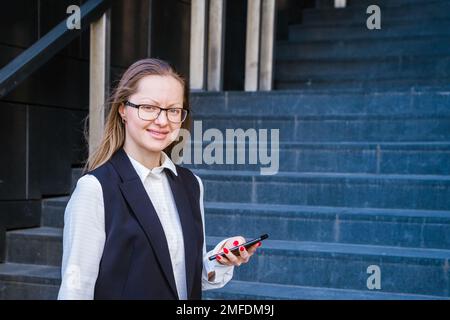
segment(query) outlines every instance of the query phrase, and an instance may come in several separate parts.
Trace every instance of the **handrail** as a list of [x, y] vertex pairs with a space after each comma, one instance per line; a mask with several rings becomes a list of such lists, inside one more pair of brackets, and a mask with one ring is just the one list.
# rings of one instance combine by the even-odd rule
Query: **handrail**
[[16, 87], [24, 80], [43, 65], [74, 39], [80, 35], [82, 31], [88, 27], [93, 22], [99, 18], [112, 4], [112, 0], [89, 0], [80, 7], [80, 20], [81, 28], [72, 30], [67, 28], [65, 19], [40, 39], [0, 70], [0, 99]]

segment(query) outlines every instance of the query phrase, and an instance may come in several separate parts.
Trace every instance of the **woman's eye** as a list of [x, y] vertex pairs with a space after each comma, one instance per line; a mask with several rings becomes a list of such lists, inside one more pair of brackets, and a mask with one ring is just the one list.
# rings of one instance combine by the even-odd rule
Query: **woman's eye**
[[147, 112], [157, 112], [159, 108], [154, 106], [150, 106], [145, 105], [141, 106], [142, 109]]
[[176, 115], [180, 114], [181, 110], [182, 109], [169, 109], [169, 112], [174, 115]]

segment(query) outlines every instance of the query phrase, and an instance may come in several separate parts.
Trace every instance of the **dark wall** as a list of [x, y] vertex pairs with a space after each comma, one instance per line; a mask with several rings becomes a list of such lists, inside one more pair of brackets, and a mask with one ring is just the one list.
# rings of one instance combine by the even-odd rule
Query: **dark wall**
[[[190, 0], [152, 0], [151, 7], [148, 0], [136, 0], [134, 1], [117, 1], [114, 5], [111, 16], [112, 25], [111, 52], [111, 82], [112, 88], [116, 85], [125, 69], [137, 60], [148, 57], [160, 58], [169, 62], [184, 76], [189, 80], [189, 56], [190, 34]], [[148, 34], [150, 13], [151, 15], [150, 38]]]
[[149, 11], [150, 13], [149, 0], [139, 0], [127, 1], [123, 0], [114, 2], [111, 12], [111, 66], [117, 68], [126, 68], [137, 60], [147, 57], [147, 51], [149, 39], [148, 35]]
[[226, 0], [226, 18], [224, 58], [224, 90], [244, 90], [245, 70], [245, 56], [246, 34], [247, 5], [247, 1], [239, 0]]
[[[304, 8], [312, 8], [316, 6], [316, 1], [325, 1], [323, 0], [276, 0], [277, 6], [277, 36], [277, 40], [287, 40], [288, 36], [288, 29], [289, 25], [294, 24], [298, 24], [302, 22], [302, 15], [301, 13]], [[330, 0], [324, 0], [327, 1], [332, 1]]]
[[149, 0], [135, 0], [131, 1], [121, 0], [116, 0], [113, 5], [111, 11], [111, 55], [110, 84], [111, 90], [116, 86], [122, 74], [131, 64], [140, 59], [148, 57], [149, 35], [148, 37], [149, 21], [149, 15], [150, 9]]
[[[4, 256], [3, 248], [4, 230], [36, 226], [40, 223], [40, 200], [41, 196], [67, 194], [70, 190], [71, 166], [80, 162], [84, 157], [84, 150], [81, 144], [82, 139], [81, 120], [86, 114], [88, 105], [88, 75], [89, 33], [84, 33], [0, 101], [0, 108], [3, 112], [0, 118], [0, 143], [2, 150], [0, 157], [0, 261]], [[0, 69], [6, 65], [60, 22], [67, 17], [66, 9], [69, 5], [83, 3], [76, 0], [17, 0], [3, 3], [0, 12]]]
[[152, 46], [151, 57], [160, 58], [169, 62], [184, 76], [189, 80], [189, 59], [190, 37], [190, 12], [191, 8], [190, 1], [186, 0], [153, 0], [152, 17]]
[[[88, 113], [89, 95], [89, 26], [83, 33], [53, 58], [0, 101], [0, 107], [8, 111], [7, 116], [0, 118], [0, 143], [9, 148], [0, 159], [0, 199], [35, 199], [45, 195], [67, 194], [70, 190], [71, 166], [81, 166], [87, 155], [87, 147], [83, 136], [84, 120]], [[62, 0], [18, 0], [10, 2], [0, 10], [0, 68], [7, 64], [60, 22], [67, 18], [66, 8], [73, 4], [81, 4], [86, 1]], [[117, 0], [113, 5], [111, 12], [111, 64], [113, 68], [112, 74], [120, 74], [121, 70], [138, 59], [147, 57], [148, 0], [137, 0], [131, 1]]]
[[[88, 54], [89, 34], [85, 32], [57, 55], [0, 101], [0, 107], [7, 112], [0, 119], [0, 140], [5, 152], [0, 159], [0, 200], [18, 200], [37, 199], [44, 195], [63, 194], [70, 190], [70, 166], [82, 160], [83, 155], [81, 150], [72, 148], [83, 136], [77, 122], [86, 114], [88, 106]], [[81, 4], [81, 1], [65, 0], [42, 0], [38, 1], [20, 0], [8, 2], [0, 12], [1, 29], [0, 36], [0, 67], [4, 66], [21, 53], [60, 22], [67, 17], [66, 8], [72, 4]]]
[[[70, 194], [71, 188], [71, 167], [81, 166], [87, 157], [87, 146], [84, 139], [84, 121], [88, 113], [89, 95], [89, 27], [83, 33], [0, 101], [0, 108], [3, 112], [0, 118], [0, 143], [2, 150], [0, 157], [0, 263], [4, 257], [4, 246], [5, 230], [38, 226], [40, 222], [41, 197]], [[5, 66], [60, 22], [67, 18], [66, 8], [73, 4], [81, 5], [85, 1], [75, 0], [15, 0], [1, 5], [0, 16], [0, 68]], [[147, 56], [148, 0], [116, 0], [111, 11], [111, 53], [112, 79], [117, 78], [126, 66], [137, 60]]]

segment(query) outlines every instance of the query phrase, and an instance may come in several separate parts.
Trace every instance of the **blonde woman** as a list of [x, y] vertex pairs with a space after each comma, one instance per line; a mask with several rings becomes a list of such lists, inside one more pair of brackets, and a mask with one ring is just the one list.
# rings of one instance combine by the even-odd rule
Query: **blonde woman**
[[[168, 156], [181, 128], [188, 129], [189, 121], [188, 89], [184, 80], [168, 63], [157, 59], [144, 59], [132, 64], [123, 75], [113, 96], [103, 138], [99, 147], [87, 161], [86, 168], [87, 173], [80, 178], [66, 208], [63, 243], [62, 280], [58, 299], [201, 299], [202, 290], [222, 287], [232, 278], [234, 267], [249, 261], [259, 244], [254, 245], [247, 250], [242, 246], [237, 257], [227, 249], [243, 243], [245, 239], [240, 236], [222, 240], [210, 253], [206, 252], [204, 227], [203, 186], [200, 178], [187, 169], [174, 164]], [[226, 255], [211, 262], [206, 257], [222, 252]]]

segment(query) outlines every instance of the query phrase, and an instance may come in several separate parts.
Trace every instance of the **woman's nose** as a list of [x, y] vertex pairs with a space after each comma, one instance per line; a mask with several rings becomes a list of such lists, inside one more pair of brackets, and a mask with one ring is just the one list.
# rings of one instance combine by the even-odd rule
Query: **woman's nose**
[[156, 123], [164, 126], [165, 125], [168, 123], [167, 112], [166, 110], [161, 110], [161, 111], [158, 116], [154, 121]]

